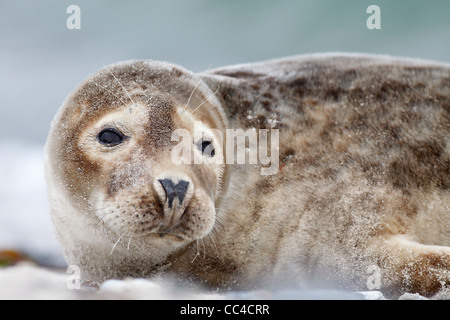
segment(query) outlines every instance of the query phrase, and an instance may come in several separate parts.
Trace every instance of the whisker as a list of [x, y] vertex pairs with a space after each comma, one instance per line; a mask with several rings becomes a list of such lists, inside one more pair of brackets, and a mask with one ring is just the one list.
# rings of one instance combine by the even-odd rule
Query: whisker
[[208, 240], [210, 240], [215, 248], [216, 254], [219, 254], [219, 251], [214, 238], [218, 237], [217, 236], [216, 229], [213, 229], [208, 236]]
[[[136, 230], [134, 230], [130, 237], [129, 242], [128, 240], [127, 250], [131, 249], [130, 248], [131, 241], [134, 235]], [[133, 227], [130, 228], [133, 229]]]
[[197, 253], [196, 254], [192, 260], [191, 263], [193, 263], [200, 254], [199, 251], [199, 240], [196, 240]]
[[130, 100], [132, 101], [133, 105], [137, 105], [136, 104], [128, 92], [122, 84], [118, 79], [112, 72], [109, 68], [107, 68], [106, 67], [103, 63], [102, 61], [102, 64], [105, 69], [106, 68], [106, 70], [110, 73], [119, 84], [125, 92]]
[[205, 259], [206, 255], [206, 247], [204, 241], [204, 239], [201, 239], [203, 250], [204, 255], [203, 253], [203, 259]]
[[106, 230], [105, 223], [103, 219], [108, 215], [106, 214], [105, 214], [101, 217], [99, 217], [99, 221], [97, 223], [95, 227], [95, 234], [97, 233], [97, 229], [99, 229], [99, 225], [102, 224], [103, 226], [103, 231], [105, 231]]
[[215, 208], [216, 211], [222, 211], [228, 213], [233, 211], [222, 208]]
[[110, 209], [110, 207], [108, 206], [104, 207], [94, 208], [92, 209], [95, 213], [95, 211], [100, 211]]
[[111, 256], [113, 252], [120, 241], [126, 233], [128, 233], [129, 230], [128, 230], [122, 234], [118, 239], [113, 246], [112, 250], [111, 250], [110, 254]]
[[[199, 85], [202, 81], [204, 76], [204, 72], [203, 74], [195, 86], [188, 99], [187, 103], [186, 103], [184, 108], [183, 111], [186, 111], [193, 96], [194, 92], [195, 92]], [[210, 64], [207, 69], [206, 71], [210, 70], [210, 69], [212, 65]]]
[[92, 81], [95, 85], [110, 93], [111, 94], [119, 100], [125, 105], [126, 103], [118, 96], [113, 92], [107, 88], [99, 84], [98, 84], [94, 81]]
[[186, 111], [187, 107], [188, 108], [191, 98], [192, 100], [193, 95], [197, 88], [200, 83], [202, 82], [203, 76], [202, 76], [195, 86], [188, 99], [187, 103], [186, 103], [184, 108], [183, 111]]
[[211, 97], [216, 95], [220, 88], [219, 86], [216, 91], [208, 96], [205, 100], [201, 103], [191, 112], [192, 114], [197, 110], [205, 103], [211, 98]]

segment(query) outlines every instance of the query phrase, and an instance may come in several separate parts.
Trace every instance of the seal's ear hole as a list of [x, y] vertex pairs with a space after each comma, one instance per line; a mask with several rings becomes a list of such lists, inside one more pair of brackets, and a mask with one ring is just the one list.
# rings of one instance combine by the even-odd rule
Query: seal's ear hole
[[125, 140], [125, 135], [121, 133], [121, 132], [114, 128], [107, 128], [100, 131], [100, 132], [97, 136], [98, 141], [102, 144], [108, 146], [115, 146], [121, 143]]
[[212, 141], [206, 140], [200, 140], [200, 141], [196, 143], [196, 144], [198, 148], [202, 153], [202, 154], [210, 157], [214, 157], [215, 155], [215, 150]]

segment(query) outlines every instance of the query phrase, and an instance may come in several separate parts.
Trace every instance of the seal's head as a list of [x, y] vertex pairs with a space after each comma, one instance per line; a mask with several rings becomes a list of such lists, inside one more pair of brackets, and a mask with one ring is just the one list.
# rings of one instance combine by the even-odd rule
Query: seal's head
[[106, 277], [142, 276], [193, 241], [203, 238], [211, 232], [216, 220], [215, 201], [219, 198], [224, 177], [224, 154], [221, 136], [227, 125], [225, 115], [213, 92], [195, 75], [177, 66], [151, 61], [130, 61], [107, 67], [87, 79], [67, 98], [54, 120], [46, 145], [46, 170], [52, 218], [68, 263], [80, 265], [85, 276], [99, 281]]

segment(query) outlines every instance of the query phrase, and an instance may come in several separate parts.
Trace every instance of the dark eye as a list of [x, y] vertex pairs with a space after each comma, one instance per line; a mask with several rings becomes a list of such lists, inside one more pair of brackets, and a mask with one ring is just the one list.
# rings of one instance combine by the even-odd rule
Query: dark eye
[[206, 155], [210, 157], [214, 157], [215, 155], [215, 151], [212, 141], [202, 141], [197, 144], [197, 145], [200, 151], [201, 150], [203, 155]]
[[113, 146], [117, 145], [121, 143], [125, 140], [125, 136], [119, 131], [117, 129], [111, 128], [110, 128], [102, 130], [97, 137], [99, 142], [104, 145], [109, 146]]

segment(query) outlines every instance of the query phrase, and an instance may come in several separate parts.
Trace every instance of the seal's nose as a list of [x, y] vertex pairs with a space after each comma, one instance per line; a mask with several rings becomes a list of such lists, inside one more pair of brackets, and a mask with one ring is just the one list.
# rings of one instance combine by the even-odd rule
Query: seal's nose
[[179, 180], [178, 183], [174, 183], [173, 180], [169, 179], [158, 179], [158, 180], [161, 184], [165, 192], [167, 201], [168, 201], [168, 207], [171, 209], [173, 206], [173, 202], [175, 198], [178, 198], [179, 204], [183, 204], [183, 200], [185, 199], [186, 193], [189, 186], [189, 182], [184, 180]]
[[162, 212], [163, 221], [162, 228], [168, 230], [176, 226], [184, 215], [185, 211], [189, 204], [194, 194], [194, 185], [190, 179], [184, 175], [181, 177], [173, 174], [169, 176], [161, 176], [155, 179], [153, 184], [156, 192], [163, 205]]

